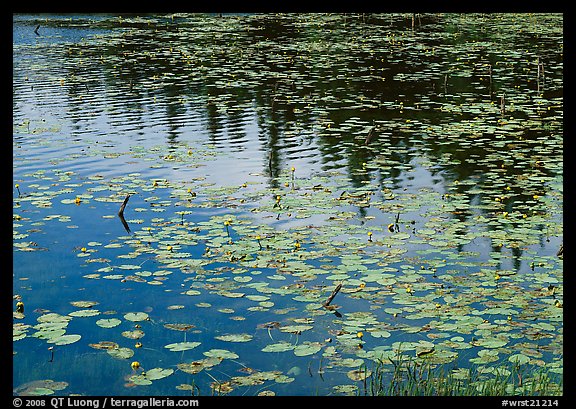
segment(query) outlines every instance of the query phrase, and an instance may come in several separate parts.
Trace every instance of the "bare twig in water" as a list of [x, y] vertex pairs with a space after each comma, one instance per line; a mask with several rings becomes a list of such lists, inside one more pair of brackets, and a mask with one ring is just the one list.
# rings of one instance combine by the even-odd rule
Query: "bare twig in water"
[[124, 200], [118, 212], [119, 217], [120, 216], [123, 216], [124, 210], [128, 202], [131, 195], [129, 193]]
[[342, 286], [341, 282], [340, 285], [339, 283], [325, 302], [324, 302], [323, 306], [325, 307], [329, 306], [329, 305], [340, 290]]
[[365, 140], [365, 145], [367, 145], [373, 140], [376, 135], [376, 126], [373, 126], [369, 131]]
[[129, 227], [124, 217], [124, 211], [127, 204], [131, 195], [129, 193], [124, 200], [118, 212], [118, 215], [126, 231], [129, 233], [131, 232]]

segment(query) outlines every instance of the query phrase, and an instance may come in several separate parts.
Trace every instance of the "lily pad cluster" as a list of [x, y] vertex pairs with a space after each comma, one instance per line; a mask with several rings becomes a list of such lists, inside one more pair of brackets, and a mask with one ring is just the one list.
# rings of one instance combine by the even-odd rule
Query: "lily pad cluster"
[[[358, 394], [380, 364], [391, 377], [399, 353], [432, 365], [479, 366], [488, 379], [502, 365], [546, 367], [552, 374], [563, 374], [563, 260], [553, 248], [563, 236], [562, 51], [561, 17], [531, 14], [528, 20], [512, 15], [423, 15], [411, 26], [406, 15], [294, 15], [212, 16], [176, 14], [141, 17], [114, 16], [75, 21], [80, 26], [104, 30], [104, 34], [55, 46], [67, 56], [64, 64], [53, 51], [35, 65], [26, 65], [23, 55], [39, 56], [46, 43], [15, 45], [14, 188], [13, 236], [15, 297], [27, 306], [13, 315], [14, 363], [39, 341], [68, 351], [85, 349], [113, 367], [106, 379], [145, 394], [161, 390], [215, 394], [271, 394], [305, 390], [310, 380], [327, 394]], [[54, 252], [63, 258], [62, 270], [37, 272], [29, 260], [49, 260]], [[49, 97], [69, 101], [71, 112], [51, 115], [41, 102]], [[15, 387], [20, 394], [51, 394], [50, 380]], [[55, 298], [44, 296], [36, 274], [63, 287]], [[60, 27], [58, 18], [46, 21], [47, 27]], [[48, 162], [41, 161], [55, 150], [61, 153]], [[26, 104], [39, 108], [32, 116]], [[28, 101], [38, 92], [39, 103]]]

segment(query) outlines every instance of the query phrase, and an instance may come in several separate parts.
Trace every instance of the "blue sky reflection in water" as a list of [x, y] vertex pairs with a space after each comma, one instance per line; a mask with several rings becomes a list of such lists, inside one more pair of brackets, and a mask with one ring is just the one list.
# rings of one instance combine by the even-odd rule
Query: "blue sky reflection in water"
[[[515, 364], [561, 377], [563, 368], [563, 258], [556, 255], [563, 236], [563, 79], [562, 16], [553, 14], [469, 14], [379, 15], [303, 14], [110, 16], [15, 15], [13, 19], [13, 266], [13, 387], [16, 394], [157, 395], [363, 395], [377, 364], [390, 375], [398, 353], [433, 365], [480, 369], [486, 379]], [[117, 214], [127, 194], [126, 229]], [[342, 287], [327, 307], [323, 305], [338, 285]]]

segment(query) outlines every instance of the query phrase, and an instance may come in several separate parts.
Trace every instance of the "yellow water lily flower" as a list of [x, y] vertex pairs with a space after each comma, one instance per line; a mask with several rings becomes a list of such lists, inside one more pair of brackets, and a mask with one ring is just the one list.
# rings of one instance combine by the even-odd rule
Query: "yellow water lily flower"
[[131, 364], [132, 369], [135, 370], [139, 369], [141, 365], [140, 364], [138, 361], [133, 361]]
[[562, 303], [558, 300], [556, 300], [554, 304], [557, 308], [561, 308], [563, 307]]

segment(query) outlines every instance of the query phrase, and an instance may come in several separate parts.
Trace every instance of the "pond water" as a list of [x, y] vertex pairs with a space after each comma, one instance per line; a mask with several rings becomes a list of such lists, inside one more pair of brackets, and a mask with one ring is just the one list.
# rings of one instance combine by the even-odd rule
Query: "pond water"
[[525, 368], [527, 381], [543, 368], [559, 384], [563, 373], [563, 256], [557, 254], [563, 235], [563, 15], [553, 14], [280, 14], [58, 15], [13, 15], [13, 388], [16, 395], [367, 395], [377, 367], [390, 378], [399, 355], [461, 374], [473, 367], [487, 381], [515, 367]]

